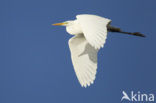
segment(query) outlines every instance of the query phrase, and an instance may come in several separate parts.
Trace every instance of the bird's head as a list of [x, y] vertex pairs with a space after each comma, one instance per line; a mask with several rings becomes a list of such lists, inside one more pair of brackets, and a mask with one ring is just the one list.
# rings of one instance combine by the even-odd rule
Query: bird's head
[[51, 25], [58, 26], [68, 26], [72, 25], [74, 21], [67, 21], [59, 23], [57, 23]]

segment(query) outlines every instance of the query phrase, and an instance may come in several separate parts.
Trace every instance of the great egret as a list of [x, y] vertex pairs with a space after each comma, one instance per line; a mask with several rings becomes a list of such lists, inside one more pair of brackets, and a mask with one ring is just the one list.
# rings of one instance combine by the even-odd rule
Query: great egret
[[119, 29], [121, 28], [117, 28], [110, 25], [111, 21], [110, 19], [105, 18], [95, 15], [83, 14], [75, 16], [78, 19], [74, 20], [66, 21], [65, 22], [53, 24], [53, 25], [57, 26], [66, 26], [66, 31], [70, 34], [75, 36], [70, 39], [68, 43], [69, 43], [69, 47], [71, 52], [71, 57], [74, 69], [78, 79], [82, 87], [86, 87], [93, 83], [94, 82], [97, 70], [97, 54], [100, 48], [101, 48], [104, 46], [107, 36], [107, 31], [112, 32], [117, 32], [127, 34], [144, 37], [144, 35], [138, 32], [130, 33], [132, 32], [124, 32]]

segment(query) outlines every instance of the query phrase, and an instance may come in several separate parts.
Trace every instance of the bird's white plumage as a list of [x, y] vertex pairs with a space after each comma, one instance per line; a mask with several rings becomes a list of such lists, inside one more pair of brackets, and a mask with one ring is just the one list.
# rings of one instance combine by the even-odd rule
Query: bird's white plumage
[[69, 34], [76, 35], [70, 39], [69, 42], [69, 46], [71, 53], [72, 62], [78, 79], [81, 85], [82, 86], [84, 87], [89, 86], [94, 82], [96, 74], [97, 68], [97, 53], [100, 48], [103, 47], [106, 40], [107, 34], [107, 25], [112, 21], [110, 20], [99, 16], [93, 15], [84, 14], [80, 15], [77, 15], [76, 18], [77, 18], [76, 20], [68, 21], [61, 23], [53, 24], [56, 25], [62, 25], [66, 26], [66, 29]]
[[94, 47], [98, 49], [99, 49], [104, 46], [105, 41], [107, 36], [107, 25], [112, 21], [110, 20], [99, 16], [93, 15], [84, 14], [82, 15], [78, 15], [76, 16], [77, 20], [79, 23], [81, 27], [83, 33], [87, 41]]
[[97, 54], [98, 50], [91, 46], [87, 41], [84, 36], [85, 35], [76, 35], [76, 36], [71, 38], [69, 41], [69, 46], [71, 53], [72, 62], [74, 67], [75, 72], [80, 83], [82, 87], [90, 86], [90, 84], [94, 82], [96, 74], [97, 68]]

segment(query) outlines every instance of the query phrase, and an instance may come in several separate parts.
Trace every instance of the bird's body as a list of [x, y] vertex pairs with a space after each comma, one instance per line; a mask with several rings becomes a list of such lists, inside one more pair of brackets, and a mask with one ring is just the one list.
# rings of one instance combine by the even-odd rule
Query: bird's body
[[[107, 36], [107, 31], [114, 32], [118, 32], [125, 33], [138, 36], [143, 35], [139, 33], [134, 33], [124, 32], [122, 31], [118, 28], [114, 28], [111, 26], [110, 25], [111, 20], [109, 19], [94, 15], [84, 14], [82, 15], [77, 15], [76, 18], [78, 19], [74, 20], [68, 21], [61, 23], [57, 23], [53, 25], [61, 25], [66, 26], [66, 31], [70, 34], [75, 36], [70, 39], [68, 43], [69, 43], [69, 49], [70, 47], [72, 61], [74, 68], [75, 72], [80, 83], [82, 87], [86, 87], [93, 83], [95, 79], [97, 68], [97, 54], [100, 48], [101, 48], [104, 46]], [[141, 35], [138, 35], [139, 34]]]

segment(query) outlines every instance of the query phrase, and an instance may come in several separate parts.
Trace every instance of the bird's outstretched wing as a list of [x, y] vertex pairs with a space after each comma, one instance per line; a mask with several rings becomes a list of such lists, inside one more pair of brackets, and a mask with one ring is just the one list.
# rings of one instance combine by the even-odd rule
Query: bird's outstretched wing
[[109, 22], [110, 24], [111, 20], [98, 16], [94, 15], [83, 14], [81, 15], [77, 15], [76, 17], [81, 26], [83, 32], [86, 39], [91, 45], [97, 49], [99, 49], [104, 46], [105, 41], [107, 36], [107, 26]]
[[80, 83], [82, 87], [85, 87], [90, 86], [91, 83], [92, 85], [95, 79], [97, 68], [97, 54], [98, 50], [91, 46], [86, 40], [84, 36], [85, 35], [78, 35], [74, 37], [72, 37], [69, 41], [69, 46], [71, 53], [72, 62], [74, 67], [75, 72]]

